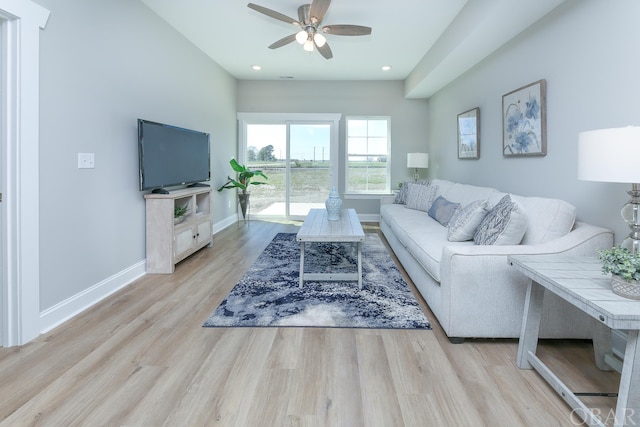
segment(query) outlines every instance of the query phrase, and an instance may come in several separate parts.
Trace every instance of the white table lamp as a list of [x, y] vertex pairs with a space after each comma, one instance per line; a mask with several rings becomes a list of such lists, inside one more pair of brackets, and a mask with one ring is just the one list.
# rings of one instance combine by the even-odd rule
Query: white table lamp
[[414, 183], [418, 181], [420, 177], [417, 169], [424, 169], [428, 168], [428, 153], [407, 153], [407, 168], [413, 168], [414, 170], [413, 179], [414, 177]]
[[629, 127], [596, 130], [579, 133], [578, 144], [578, 179], [583, 180], [625, 183], [631, 183], [632, 187], [628, 193], [631, 197], [621, 210], [621, 215], [632, 231], [621, 244], [633, 253], [640, 253], [640, 127], [627, 126]]

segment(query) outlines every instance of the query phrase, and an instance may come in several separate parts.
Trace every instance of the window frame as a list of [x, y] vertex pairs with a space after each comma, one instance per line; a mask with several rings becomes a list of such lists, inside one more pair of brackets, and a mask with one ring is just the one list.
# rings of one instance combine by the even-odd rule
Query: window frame
[[[363, 116], [345, 116], [345, 133], [344, 178], [344, 194], [350, 198], [368, 198], [368, 196], [377, 196], [391, 193], [391, 116], [372, 116], [367, 115]], [[379, 121], [384, 120], [387, 124], [386, 131], [387, 146], [386, 161], [386, 182], [385, 189], [373, 191], [374, 190], [353, 190], [349, 188], [349, 159], [352, 155], [349, 151], [349, 122], [353, 120], [361, 120], [372, 121], [377, 120]], [[379, 155], [380, 153], [375, 153]]]

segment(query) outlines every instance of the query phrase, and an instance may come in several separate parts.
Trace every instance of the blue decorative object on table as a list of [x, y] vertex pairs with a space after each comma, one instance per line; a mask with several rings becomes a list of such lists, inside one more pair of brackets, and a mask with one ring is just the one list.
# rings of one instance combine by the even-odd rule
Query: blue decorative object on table
[[340, 197], [338, 192], [334, 186], [329, 194], [329, 196], [325, 203], [326, 208], [327, 212], [327, 220], [339, 220], [341, 212], [342, 206], [342, 201]]

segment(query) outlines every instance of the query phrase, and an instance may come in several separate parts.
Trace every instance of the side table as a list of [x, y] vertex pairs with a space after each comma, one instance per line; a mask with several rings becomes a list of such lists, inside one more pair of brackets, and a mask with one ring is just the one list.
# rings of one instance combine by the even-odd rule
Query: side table
[[536, 355], [536, 351], [543, 300], [545, 289], [557, 295], [595, 319], [593, 340], [597, 366], [601, 369], [607, 369], [604, 359], [604, 353], [610, 349], [610, 329], [628, 329], [628, 336], [615, 412], [615, 426], [640, 425], [640, 344], [638, 337], [640, 326], [640, 301], [636, 301], [619, 296], [611, 292], [610, 277], [601, 273], [601, 265], [597, 259], [588, 257], [566, 257], [555, 255], [520, 255], [508, 257], [508, 263], [533, 281], [528, 286], [517, 358], [517, 364], [520, 369], [535, 369], [589, 426], [604, 426], [603, 422], [587, 407], [579, 399]]

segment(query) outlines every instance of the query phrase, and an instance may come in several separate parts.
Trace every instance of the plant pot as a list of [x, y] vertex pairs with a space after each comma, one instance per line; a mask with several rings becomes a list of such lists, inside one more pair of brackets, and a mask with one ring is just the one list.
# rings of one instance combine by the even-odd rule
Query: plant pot
[[248, 209], [249, 205], [250, 193], [239, 193], [238, 195], [242, 216], [245, 221], [247, 219]]
[[612, 290], [614, 293], [623, 297], [632, 299], [636, 300], [640, 300], [640, 282], [634, 280], [628, 281], [617, 275], [612, 275], [612, 279], [611, 282], [612, 286]]
[[174, 217], [174, 225], [175, 225], [179, 224], [183, 222], [185, 218], [185, 216], [181, 216], [177, 217]]

